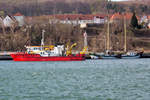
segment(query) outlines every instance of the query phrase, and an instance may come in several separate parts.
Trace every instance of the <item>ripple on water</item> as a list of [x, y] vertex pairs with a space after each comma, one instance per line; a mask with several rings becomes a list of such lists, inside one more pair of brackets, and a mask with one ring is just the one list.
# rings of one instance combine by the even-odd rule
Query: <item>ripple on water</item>
[[17, 62], [9, 61], [11, 62], [4, 61], [0, 62], [0, 100], [149, 100], [150, 96], [150, 84], [149, 86], [150, 78], [150, 59], [142, 59], [124, 60], [90, 60], [78, 62]]

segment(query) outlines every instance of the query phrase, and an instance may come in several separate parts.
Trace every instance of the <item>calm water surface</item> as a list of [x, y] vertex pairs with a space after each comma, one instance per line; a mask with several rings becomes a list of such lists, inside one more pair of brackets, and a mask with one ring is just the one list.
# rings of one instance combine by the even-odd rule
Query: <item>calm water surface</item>
[[0, 100], [150, 100], [150, 59], [133, 59], [131, 60], [90, 60], [79, 62], [22, 62], [4, 61], [0, 61]]

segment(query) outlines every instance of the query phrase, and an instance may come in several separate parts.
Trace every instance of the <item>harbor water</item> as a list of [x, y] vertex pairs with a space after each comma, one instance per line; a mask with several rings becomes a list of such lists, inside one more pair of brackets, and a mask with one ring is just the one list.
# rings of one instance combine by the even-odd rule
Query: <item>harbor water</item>
[[150, 100], [150, 59], [131, 59], [133, 60], [127, 59], [119, 59], [115, 60], [90, 60], [75, 62], [22, 62], [4, 61], [0, 61], [0, 100]]

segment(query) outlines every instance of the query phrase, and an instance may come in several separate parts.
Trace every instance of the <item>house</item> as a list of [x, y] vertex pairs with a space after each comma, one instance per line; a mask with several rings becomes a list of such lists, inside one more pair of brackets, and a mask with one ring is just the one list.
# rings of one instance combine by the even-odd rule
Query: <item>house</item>
[[141, 23], [148, 23], [148, 16], [145, 15], [141, 17], [140, 22]]
[[150, 15], [148, 15], [148, 19], [150, 22]]
[[102, 23], [105, 23], [105, 18], [104, 17], [94, 16], [93, 20], [94, 22], [94, 23], [98, 24]]
[[119, 21], [123, 19], [123, 17], [121, 13], [117, 13], [113, 14], [110, 18], [110, 22], [114, 22]]
[[[116, 22], [122, 20], [124, 20], [124, 17], [126, 21], [129, 22], [131, 21], [133, 14], [131, 13], [122, 13], [124, 14], [120, 13], [117, 13], [113, 14], [110, 18], [110, 22]], [[139, 16], [136, 15], [137, 19], [139, 20], [140, 19]]]
[[51, 15], [50, 17], [56, 20], [55, 22], [59, 22], [65, 24], [71, 24], [75, 25], [86, 24], [84, 23], [89, 24], [104, 24], [105, 20], [105, 17], [100, 14], [94, 15], [90, 15], [76, 14], [59, 14], [57, 15]]
[[14, 14], [14, 17], [18, 23], [18, 26], [22, 26], [26, 23], [25, 22], [24, 20], [25, 20], [23, 15], [19, 13], [15, 13], [17, 14]]
[[[132, 19], [133, 13], [126, 13], [122, 16], [125, 16], [126, 20], [129, 21]], [[139, 20], [140, 19], [139, 16], [136, 15], [137, 19]]]
[[7, 15], [3, 20], [4, 26], [7, 27], [11, 27], [15, 24], [17, 24], [17, 22], [15, 18], [13, 16]]
[[143, 15], [140, 19], [139, 23], [141, 24], [143, 28], [147, 28], [148, 27], [149, 19], [148, 21], [148, 16], [147, 15]]
[[147, 16], [148, 20], [148, 23], [150, 23], [150, 15]]
[[12, 27], [13, 25], [18, 26], [23, 26], [25, 23], [24, 16], [22, 14], [18, 13], [17, 13], [15, 14], [13, 15], [15, 16], [8, 15], [3, 19], [3, 23], [5, 27]]
[[83, 15], [79, 17], [79, 21], [78, 24], [84, 24], [93, 23], [93, 16], [91, 15]]

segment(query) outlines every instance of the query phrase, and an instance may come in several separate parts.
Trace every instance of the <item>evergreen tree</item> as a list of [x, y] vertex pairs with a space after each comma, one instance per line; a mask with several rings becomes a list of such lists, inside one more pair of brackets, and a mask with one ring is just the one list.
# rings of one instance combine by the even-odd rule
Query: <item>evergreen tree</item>
[[131, 20], [131, 27], [136, 28], [138, 28], [138, 22], [137, 18], [135, 14], [135, 12], [134, 12], [132, 17]]

